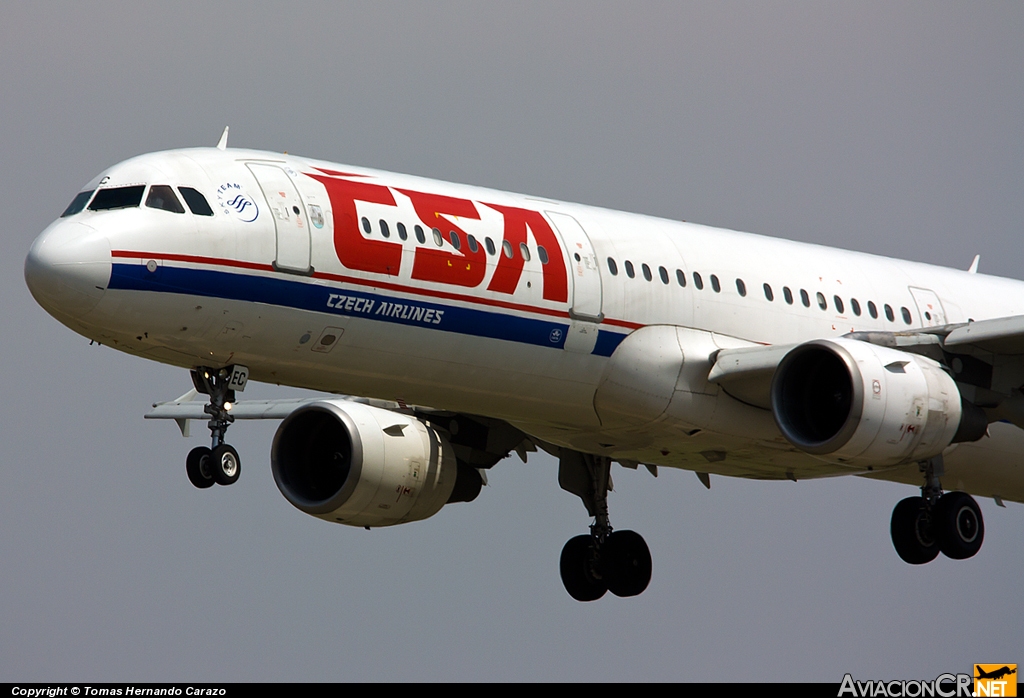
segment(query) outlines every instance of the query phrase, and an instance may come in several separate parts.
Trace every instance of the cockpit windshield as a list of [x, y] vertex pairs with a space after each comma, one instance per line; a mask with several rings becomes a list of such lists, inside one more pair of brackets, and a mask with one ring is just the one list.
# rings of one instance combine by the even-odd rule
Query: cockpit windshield
[[82, 211], [95, 190], [88, 190], [77, 194], [72, 201], [61, 215], [62, 218], [74, 215]]
[[213, 216], [214, 214], [206, 199], [200, 192], [193, 188], [181, 186], [179, 190], [193, 214], [204, 216]]
[[[146, 191], [146, 185], [132, 185], [83, 191], [77, 194], [62, 214], [61, 219], [82, 212], [88, 203], [88, 211], [101, 211], [139, 207], [142, 203], [143, 195]], [[171, 185], [151, 185], [145, 199], [145, 207], [183, 214], [187, 211], [182, 204], [182, 199], [194, 215], [213, 217], [214, 213], [203, 194], [191, 187], [177, 186], [180, 199]]]
[[99, 189], [88, 207], [89, 211], [96, 211], [138, 207], [141, 203], [145, 185], [128, 186], [103, 189]]
[[170, 186], [166, 185], [152, 185], [150, 189], [149, 193], [146, 199], [146, 207], [164, 210], [174, 213], [181, 214], [185, 212], [183, 207]]

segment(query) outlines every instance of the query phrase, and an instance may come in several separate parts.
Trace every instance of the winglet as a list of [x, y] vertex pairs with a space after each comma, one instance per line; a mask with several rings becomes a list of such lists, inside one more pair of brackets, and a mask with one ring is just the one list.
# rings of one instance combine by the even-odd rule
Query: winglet
[[226, 126], [217, 144], [216, 148], [222, 151], [226, 149], [229, 131], [229, 127]]
[[967, 272], [973, 274], [977, 273], [980, 260], [980, 254], [977, 254], [974, 258]]

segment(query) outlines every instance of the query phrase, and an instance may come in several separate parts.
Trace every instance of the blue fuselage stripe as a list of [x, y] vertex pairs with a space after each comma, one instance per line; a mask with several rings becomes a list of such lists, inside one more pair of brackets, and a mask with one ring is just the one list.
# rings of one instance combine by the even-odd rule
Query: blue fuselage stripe
[[[274, 305], [322, 313], [356, 317], [522, 343], [563, 350], [569, 328], [567, 323], [524, 317], [517, 315], [344, 289], [295, 280], [185, 267], [162, 266], [151, 272], [142, 264], [113, 263], [108, 287], [112, 289], [184, 294]], [[602, 330], [599, 334], [593, 355], [609, 356], [624, 338], [624, 334]]]

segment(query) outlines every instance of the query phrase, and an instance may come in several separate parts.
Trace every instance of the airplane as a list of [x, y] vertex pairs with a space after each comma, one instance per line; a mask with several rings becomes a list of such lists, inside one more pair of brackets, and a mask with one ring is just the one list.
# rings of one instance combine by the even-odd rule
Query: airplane
[[[568, 540], [558, 561], [566, 592], [579, 601], [640, 595], [650, 583], [653, 559], [641, 534], [611, 527], [608, 505], [612, 463], [657, 474], [660, 467], [694, 471], [707, 488], [712, 475], [789, 481], [851, 475], [914, 485], [922, 492], [896, 503], [890, 522], [892, 545], [909, 564], [974, 557], [984, 540], [984, 520], [974, 495], [1024, 503], [1024, 282], [977, 274], [978, 261], [960, 270], [272, 152], [227, 148], [227, 129], [217, 146], [158, 152], [129, 159], [98, 174], [34, 241], [25, 262], [25, 280], [38, 304], [68, 328], [110, 348], [191, 371], [192, 389], [177, 400], [157, 403], [146, 418], [175, 420], [185, 436], [194, 420], [207, 420], [212, 442], [188, 452], [185, 473], [197, 489], [235, 483], [242, 465], [225, 432], [236, 419], [281, 419], [269, 456], [280, 493], [297, 509], [326, 521], [370, 528], [428, 519], [447, 504], [475, 500], [490, 468], [507, 456], [543, 450], [558, 458], [558, 485], [580, 497], [592, 521], [589, 532]], [[250, 380], [310, 389], [317, 397], [274, 401], [236, 400]]]
[[992, 679], [997, 680], [1016, 673], [1016, 668], [1011, 669], [1010, 667], [1005, 665], [1000, 668], [990, 672], [986, 672], [976, 665], [977, 675], [973, 678], [980, 679]]

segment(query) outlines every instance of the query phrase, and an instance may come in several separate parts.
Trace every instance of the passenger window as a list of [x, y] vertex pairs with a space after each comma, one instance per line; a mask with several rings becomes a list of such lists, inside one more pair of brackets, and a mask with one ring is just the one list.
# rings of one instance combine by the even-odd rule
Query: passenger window
[[721, 291], [721, 288], [718, 277], [716, 275], [712, 274], [710, 278], [713, 291], [717, 293]]
[[659, 275], [664, 285], [665, 284], [669, 284], [669, 276], [668, 272], [665, 267], [659, 267]]
[[838, 313], [843, 315], [844, 311], [844, 305], [842, 300], [837, 294], [834, 298], [834, 304]]
[[859, 303], [857, 299], [851, 298], [850, 302], [852, 310], [855, 316], [861, 316], [861, 308]]
[[390, 232], [388, 224], [382, 218], [379, 222], [382, 237], [386, 238], [390, 238]]
[[494, 243], [491, 238], [487, 237], [485, 239], [485, 247], [488, 254], [492, 256], [496, 254], [496, 248]]
[[401, 221], [396, 225], [399, 238], [404, 241], [408, 239], [408, 235], [407, 230], [405, 226]]
[[692, 275], [693, 277], [695, 287], [699, 290], [703, 290], [703, 281], [701, 275], [694, 271]]
[[163, 210], [179, 214], [184, 214], [185, 210], [175, 195], [172, 188], [166, 185], [155, 185], [151, 186], [145, 202], [146, 207]]
[[474, 236], [470, 234], [467, 237], [468, 244], [471, 252], [473, 253], [477, 253], [479, 249], [479, 245], [476, 240]]
[[435, 227], [432, 230], [432, 235], [435, 245], [439, 247], [443, 246], [443, 239], [440, 230]]
[[894, 313], [890, 305], [884, 304], [884, 309], [886, 317], [890, 322], [894, 322]]
[[786, 304], [792, 305], [794, 301], [794, 298], [791, 290], [788, 286], [784, 286], [783, 293]]
[[680, 287], [686, 287], [686, 276], [682, 270], [676, 269], [676, 276], [677, 282]]
[[773, 301], [774, 299], [773, 291], [768, 283], [763, 284], [764, 295], [768, 301]]
[[627, 260], [624, 264], [625, 265], [626, 275], [631, 279], [635, 277], [635, 273], [634, 268], [631, 261]]
[[85, 207], [94, 190], [84, 191], [77, 194], [69, 205], [61, 215], [60, 217], [62, 218], [77, 214], [82, 211]]
[[905, 307], [901, 307], [901, 314], [905, 324], [910, 325], [912, 322], [912, 317], [910, 311]]
[[531, 259], [530, 251], [526, 243], [520, 243], [520, 251], [522, 256], [525, 261], [529, 262]]
[[99, 189], [88, 208], [92, 211], [109, 210], [138, 207], [141, 203], [143, 193], [145, 189], [143, 185], [104, 189]]
[[461, 250], [461, 239], [456, 231], [452, 230], [450, 233], [450, 240], [453, 247], [457, 250]]
[[867, 304], [870, 317], [874, 319], [878, 319], [878, 312], [876, 307], [873, 301], [868, 301], [868, 304]]
[[372, 234], [372, 230], [371, 225], [369, 221], [366, 217], [361, 217], [361, 223], [362, 227], [365, 234], [370, 235]]
[[642, 263], [642, 272], [645, 280], [650, 281], [652, 280], [652, 273], [650, 267], [646, 263]]
[[424, 230], [421, 226], [417, 224], [414, 228], [415, 237], [420, 244], [425, 244], [426, 239]]
[[804, 307], [810, 307], [810, 301], [809, 296], [806, 290], [802, 289], [801, 288], [800, 293], [801, 300]]
[[738, 292], [741, 297], [746, 297], [746, 290], [745, 283], [741, 279], [737, 278], [736, 281], [736, 287]]
[[821, 292], [817, 292], [816, 296], [818, 304], [821, 310], [827, 310], [827, 304], [826, 300], [824, 296]]
[[504, 254], [508, 259], [512, 259], [513, 255], [513, 250], [511, 244], [507, 239], [502, 242], [502, 249]]
[[613, 276], [616, 276], [618, 273], [617, 265], [613, 258], [609, 257], [608, 256], [607, 261], [608, 269]]
[[548, 264], [549, 258], [545, 248], [539, 244], [537, 249], [539, 261], [544, 265]]
[[194, 215], [207, 216], [213, 216], [214, 214], [205, 197], [195, 188], [181, 186], [178, 190], [189, 209]]

